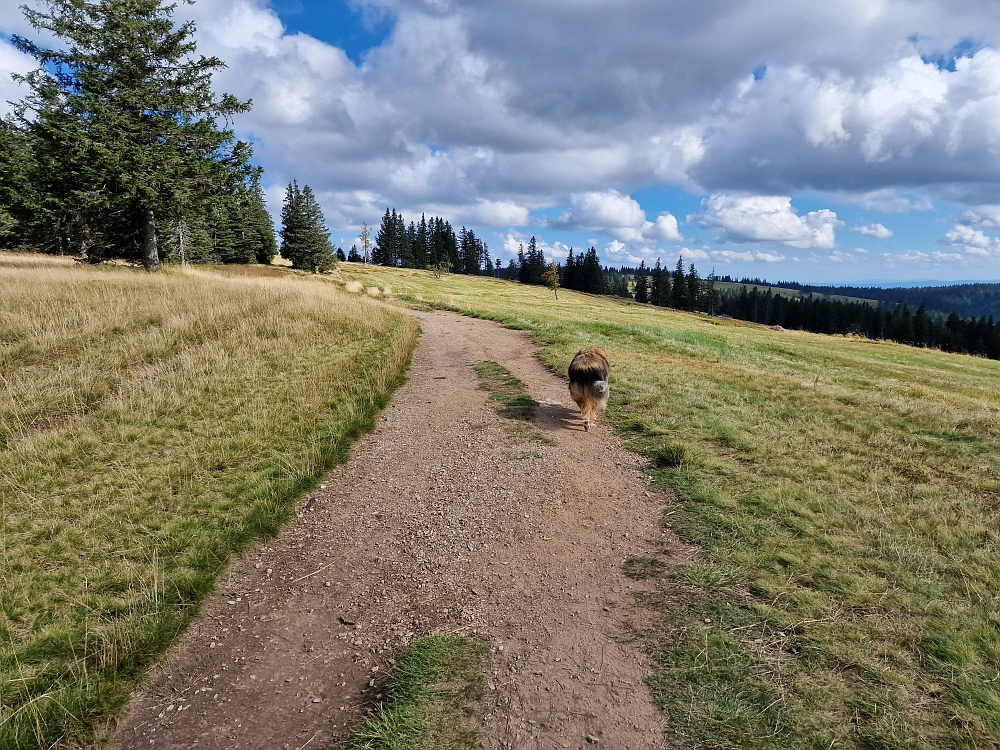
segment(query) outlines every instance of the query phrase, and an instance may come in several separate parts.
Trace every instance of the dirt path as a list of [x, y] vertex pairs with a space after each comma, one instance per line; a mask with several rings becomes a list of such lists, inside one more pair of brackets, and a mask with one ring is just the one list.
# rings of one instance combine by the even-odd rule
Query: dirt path
[[[117, 736], [124, 748], [251, 750], [321, 748], [347, 735], [378, 695], [379, 678], [391, 667], [391, 657], [416, 636], [434, 632], [471, 633], [493, 643], [484, 738], [486, 748], [577, 748], [593, 746], [634, 750], [663, 747], [663, 718], [653, 707], [643, 680], [650, 668], [638, 648], [621, 642], [630, 619], [643, 616], [630, 594], [642, 586], [620, 574], [625, 558], [648, 551], [648, 540], [666, 536], [656, 522], [666, 497], [649, 495], [641, 459], [625, 451], [603, 426], [586, 433], [562, 381], [541, 367], [528, 335], [448, 313], [417, 313], [424, 331], [408, 381], [372, 432], [301, 506], [299, 516], [280, 536], [236, 562], [182, 643], [135, 701]], [[552, 444], [516, 434], [487, 402], [472, 366], [482, 360], [497, 360], [517, 376], [540, 403], [537, 427]]]

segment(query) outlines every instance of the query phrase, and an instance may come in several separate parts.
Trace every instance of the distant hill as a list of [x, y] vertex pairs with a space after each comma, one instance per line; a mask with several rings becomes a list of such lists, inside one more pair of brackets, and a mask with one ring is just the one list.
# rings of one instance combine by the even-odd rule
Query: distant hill
[[1000, 320], [1000, 283], [970, 283], [949, 286], [880, 288], [802, 285], [799, 291], [835, 295], [855, 296], [876, 299], [888, 307], [903, 303], [915, 310], [924, 305], [928, 311], [946, 315], [953, 312], [963, 318], [991, 317]]
[[768, 288], [785, 296], [816, 294], [846, 301], [856, 301], [861, 300], [891, 308], [904, 303], [914, 312], [923, 304], [929, 312], [944, 316], [954, 313], [963, 318], [991, 317], [1000, 321], [1000, 283], [964, 283], [945, 286], [893, 287], [868, 287], [828, 285], [813, 285], [782, 281], [773, 284], [758, 278], [729, 279], [723, 276], [723, 283], [730, 285], [756, 286], [763, 291]]
[[[715, 286], [725, 293], [734, 292], [739, 293], [742, 286], [749, 292], [756, 287], [761, 294], [769, 290], [773, 293], [789, 298], [794, 298], [812, 295], [818, 297], [846, 303], [862, 302], [875, 306], [879, 306], [880, 300], [871, 295], [851, 294], [836, 292], [819, 292], [818, 288], [814, 291], [796, 286], [785, 286], [786, 282], [779, 282], [783, 285], [774, 285], [766, 283], [759, 283], [744, 281], [717, 281]], [[853, 290], [862, 293], [868, 291], [864, 289]]]

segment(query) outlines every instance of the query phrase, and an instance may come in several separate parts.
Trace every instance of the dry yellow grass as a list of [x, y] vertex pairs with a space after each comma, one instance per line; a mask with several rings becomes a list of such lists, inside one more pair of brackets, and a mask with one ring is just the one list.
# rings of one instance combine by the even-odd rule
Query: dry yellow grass
[[0, 589], [0, 748], [74, 746], [87, 741], [126, 699], [137, 678], [183, 628], [229, 556], [255, 538], [274, 532], [289, 514], [295, 498], [346, 452], [401, 378], [417, 335], [413, 319], [342, 290], [328, 280], [266, 268], [169, 270], [156, 276], [125, 268], [92, 268], [45, 256], [0, 254]]

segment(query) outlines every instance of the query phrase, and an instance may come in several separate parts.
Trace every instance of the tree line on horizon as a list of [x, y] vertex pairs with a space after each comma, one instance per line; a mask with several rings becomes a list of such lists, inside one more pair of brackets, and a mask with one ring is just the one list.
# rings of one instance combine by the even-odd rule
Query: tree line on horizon
[[[703, 280], [692, 263], [685, 272], [683, 259], [679, 258], [673, 271], [663, 268], [659, 259], [649, 269], [643, 260], [637, 268], [602, 268], [595, 249], [591, 247], [587, 252], [575, 254], [571, 248], [564, 264], [558, 264], [561, 286], [585, 292], [610, 295], [656, 306], [729, 317], [761, 324], [824, 334], [857, 335], [876, 340], [888, 340], [915, 346], [1000, 359], [1000, 325], [990, 316], [964, 318], [953, 312], [946, 317], [929, 313], [923, 304], [914, 313], [905, 302], [894, 306], [875, 306], [863, 301], [846, 301], [808, 294], [798, 297], [789, 297], [767, 290], [742, 286], [739, 291], [721, 289], [717, 281], [733, 281], [728, 277], [720, 278], [713, 273]], [[531, 273], [517, 277], [523, 283], [544, 284]]]

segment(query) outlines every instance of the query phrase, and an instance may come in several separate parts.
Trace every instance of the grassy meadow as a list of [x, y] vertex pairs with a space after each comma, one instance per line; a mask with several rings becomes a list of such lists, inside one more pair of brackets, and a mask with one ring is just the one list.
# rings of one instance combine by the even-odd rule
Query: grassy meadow
[[344, 264], [341, 271], [367, 286], [391, 287], [398, 298], [410, 304], [451, 309], [535, 332], [545, 363], [562, 372], [579, 347], [601, 345], [612, 361], [612, 397], [608, 418], [631, 447], [649, 455], [655, 480], [674, 489], [683, 502], [665, 509], [663, 521], [704, 550], [701, 560], [678, 569], [663, 564], [669, 550], [625, 563], [625, 573], [655, 583], [655, 592], [642, 597], [659, 615], [644, 637], [657, 665], [649, 686], [685, 746], [721, 748], [987, 748], [1000, 743], [1000, 362], [854, 338], [772, 331], [762, 327], [562, 291], [557, 302], [549, 290], [494, 280]]
[[404, 375], [418, 328], [410, 317], [344, 291], [330, 280], [265, 267], [176, 269], [153, 275], [125, 268], [88, 267], [46, 256], [0, 253], [0, 665], [0, 748], [75, 747], [96, 741], [143, 674], [192, 617], [227, 560], [254, 539], [273, 534], [292, 513], [295, 498], [344, 456]]

